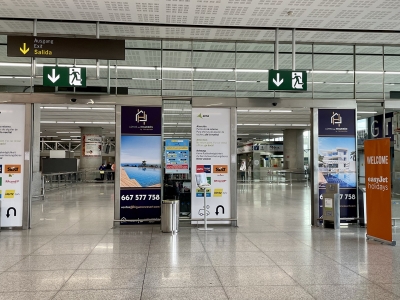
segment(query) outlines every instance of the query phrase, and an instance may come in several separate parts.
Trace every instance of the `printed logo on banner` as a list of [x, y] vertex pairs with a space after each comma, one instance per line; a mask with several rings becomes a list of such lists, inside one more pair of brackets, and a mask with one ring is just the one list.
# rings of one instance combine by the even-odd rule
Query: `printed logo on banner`
[[228, 173], [228, 166], [226, 165], [214, 165], [213, 168], [213, 173]]
[[197, 114], [197, 117], [202, 119], [203, 118], [208, 118], [211, 116], [207, 114], [202, 114], [201, 112], [198, 116]]
[[5, 165], [5, 173], [10, 173], [12, 174], [17, 173], [21, 173], [21, 165]]
[[340, 128], [340, 126], [342, 123], [342, 118], [340, 114], [338, 113], [333, 112], [331, 118], [331, 124], [334, 125], [338, 125]]
[[196, 173], [204, 173], [204, 165], [196, 165]]
[[215, 178], [214, 183], [223, 183], [227, 181], [228, 180], [222, 180], [216, 179]]
[[1, 164], [0, 167], [0, 173], [2, 173], [3, 166]]
[[2, 197], [2, 190], [0, 190], [0, 200]]
[[[196, 189], [196, 197], [204, 197], [204, 191], [201, 189]], [[211, 197], [211, 189], [206, 189], [206, 197]]]
[[147, 115], [145, 111], [140, 109], [138, 109], [138, 112], [136, 114], [136, 122], [138, 123], [142, 122], [144, 125], [147, 121]]
[[204, 172], [207, 173], [211, 173], [211, 165], [204, 165]]
[[355, 124], [356, 120], [355, 115], [355, 109], [318, 109], [318, 136], [356, 136]]
[[223, 189], [221, 188], [216, 188], [215, 187], [213, 196], [216, 197], [222, 197], [223, 193]]
[[15, 194], [15, 190], [6, 190], [5, 193], [4, 198], [14, 198]]

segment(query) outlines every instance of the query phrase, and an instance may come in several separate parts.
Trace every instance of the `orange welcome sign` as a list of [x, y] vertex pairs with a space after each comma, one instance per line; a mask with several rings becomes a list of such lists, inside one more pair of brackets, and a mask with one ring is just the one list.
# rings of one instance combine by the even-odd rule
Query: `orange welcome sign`
[[391, 206], [391, 165], [390, 142], [390, 138], [381, 138], [383, 139], [366, 140], [364, 143], [365, 167], [366, 200], [367, 216], [367, 235], [373, 237], [387, 241], [392, 242]]

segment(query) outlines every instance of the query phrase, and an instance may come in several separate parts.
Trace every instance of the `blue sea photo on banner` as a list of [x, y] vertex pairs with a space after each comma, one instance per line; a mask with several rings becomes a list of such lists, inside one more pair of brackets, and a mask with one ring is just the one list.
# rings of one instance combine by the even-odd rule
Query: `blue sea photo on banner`
[[319, 187], [324, 188], [326, 183], [339, 183], [340, 188], [353, 188], [357, 186], [356, 167], [356, 158], [355, 137], [319, 137], [318, 156], [318, 171], [319, 169], [318, 177]]
[[151, 187], [156, 188], [161, 188], [161, 173], [162, 168], [161, 161], [161, 153], [162, 149], [161, 140], [161, 136], [147, 136], [139, 135], [141, 136], [121, 135], [121, 171], [120, 188], [147, 188]]

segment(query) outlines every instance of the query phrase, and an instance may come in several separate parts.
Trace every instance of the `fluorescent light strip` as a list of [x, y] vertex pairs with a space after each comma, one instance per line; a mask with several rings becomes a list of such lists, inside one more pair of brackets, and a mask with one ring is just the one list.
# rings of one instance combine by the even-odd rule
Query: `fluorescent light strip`
[[44, 105], [43, 109], [68, 109], [68, 107], [54, 106], [55, 107], [45, 106]]
[[55, 132], [58, 134], [69, 134], [71, 132]]
[[81, 123], [82, 124], [92, 124], [92, 122], [80, 121], [75, 121], [75, 124]]
[[284, 134], [282, 133], [274, 133], [271, 135], [281, 136]]
[[237, 112], [248, 112], [248, 110], [239, 110], [238, 108]]
[[57, 121], [58, 124], [72, 124], [75, 122], [71, 121]]
[[249, 123], [245, 124], [242, 125], [246, 126], [257, 126], [260, 124], [256, 123]]
[[235, 70], [233, 69], [213, 69], [205, 68], [203, 69], [197, 68], [194, 70], [201, 72], [232, 72]]
[[291, 124], [291, 126], [307, 126], [307, 124]]
[[378, 112], [372, 111], [357, 111], [357, 114], [375, 114]]
[[275, 126], [275, 124], [261, 124], [261, 123], [258, 125], [263, 126]]
[[249, 112], [255, 112], [259, 113], [266, 112], [270, 112], [270, 110], [249, 110]]
[[87, 107], [69, 107], [69, 109], [74, 110], [90, 110], [93, 108]]
[[290, 113], [293, 111], [291, 110], [270, 110], [271, 113]]
[[239, 135], [248, 136], [250, 134], [236, 134]]
[[56, 123], [56, 121], [40, 121], [40, 123]]
[[109, 122], [91, 122], [94, 124], [109, 124]]
[[283, 126], [288, 127], [292, 125], [290, 124], [276, 124], [276, 126]]
[[106, 110], [113, 111], [116, 109], [114, 108], [94, 108], [93, 106], [92, 110]]

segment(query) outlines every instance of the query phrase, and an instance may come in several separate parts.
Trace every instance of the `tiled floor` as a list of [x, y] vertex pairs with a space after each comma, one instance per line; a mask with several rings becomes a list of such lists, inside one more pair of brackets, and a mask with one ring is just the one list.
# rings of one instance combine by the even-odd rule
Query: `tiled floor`
[[[33, 206], [33, 229], [25, 231], [0, 231], [0, 299], [232, 299], [400, 299], [400, 246], [393, 247], [365, 240], [365, 229], [353, 227], [335, 231], [331, 229], [314, 228], [310, 226], [309, 188], [299, 184], [291, 186], [262, 183], [242, 183], [238, 186], [239, 208], [239, 228], [215, 227], [213, 232], [204, 233], [185, 225], [176, 236], [160, 233], [159, 226], [134, 226], [112, 229], [113, 209], [113, 187], [109, 184], [95, 184], [79, 185], [71, 189], [48, 193], [45, 201], [36, 201]], [[395, 233], [395, 237], [399, 240], [400, 235]]]

